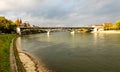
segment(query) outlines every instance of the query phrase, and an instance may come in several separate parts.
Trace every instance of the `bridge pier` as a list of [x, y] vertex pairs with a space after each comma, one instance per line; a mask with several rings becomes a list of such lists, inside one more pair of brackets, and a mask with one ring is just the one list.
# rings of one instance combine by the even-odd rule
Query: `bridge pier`
[[20, 35], [21, 35], [21, 31], [20, 27], [16, 27], [16, 33]]
[[50, 30], [48, 30], [47, 33], [47, 35], [50, 35]]
[[70, 32], [71, 35], [74, 39], [75, 32], [74, 30]]
[[96, 26], [93, 30], [93, 32], [97, 32], [98, 30], [98, 28]]
[[73, 30], [69, 33], [73, 35], [74, 33], [75, 35], [75, 30]]
[[75, 32], [75, 30], [73, 30], [69, 33], [74, 34]]

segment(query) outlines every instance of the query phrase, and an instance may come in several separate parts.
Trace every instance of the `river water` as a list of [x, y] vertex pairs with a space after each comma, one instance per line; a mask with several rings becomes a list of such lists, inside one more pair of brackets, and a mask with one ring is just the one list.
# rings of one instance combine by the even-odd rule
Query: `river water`
[[57, 33], [52, 33], [49, 35], [48, 35], [45, 33], [42, 34], [28, 35], [21, 38], [22, 49], [34, 55], [40, 59], [45, 64], [48, 69], [52, 70], [52, 72], [120, 72], [120, 34], [111, 34], [93, 33], [85, 33], [71, 34], [68, 32], [55, 32]]

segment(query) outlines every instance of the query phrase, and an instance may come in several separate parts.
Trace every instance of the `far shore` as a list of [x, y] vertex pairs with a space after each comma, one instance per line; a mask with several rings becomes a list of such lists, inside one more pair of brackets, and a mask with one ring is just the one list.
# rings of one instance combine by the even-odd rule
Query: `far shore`
[[98, 31], [94, 32], [94, 31], [90, 33], [107, 33], [116, 34], [120, 34], [120, 30], [107, 30], [103, 31]]

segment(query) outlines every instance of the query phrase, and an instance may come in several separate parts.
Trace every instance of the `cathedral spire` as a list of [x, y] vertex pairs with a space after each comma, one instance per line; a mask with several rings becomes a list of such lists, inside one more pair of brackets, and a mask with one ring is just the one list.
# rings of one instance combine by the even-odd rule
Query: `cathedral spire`
[[19, 19], [17, 17], [17, 20], [15, 22], [16, 26], [20, 26], [20, 24], [21, 24]]
[[21, 25], [22, 23], [22, 21], [20, 17], [19, 21]]

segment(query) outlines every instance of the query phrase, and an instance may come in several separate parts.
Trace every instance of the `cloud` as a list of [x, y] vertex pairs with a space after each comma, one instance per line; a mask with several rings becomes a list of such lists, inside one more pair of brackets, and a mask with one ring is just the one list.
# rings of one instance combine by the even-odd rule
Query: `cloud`
[[15, 20], [17, 18], [21, 18], [25, 21], [26, 20], [33, 24], [44, 26], [83, 26], [91, 24], [102, 23], [106, 21], [114, 22], [118, 19], [120, 19], [119, 12], [120, 14], [119, 6], [120, 8], [120, 1], [118, 0], [19, 0], [21, 1], [15, 0], [0, 0], [0, 15], [4, 15], [9, 18]]
[[3, 11], [10, 10], [23, 9], [29, 8], [33, 6], [34, 6], [36, 1], [34, 0], [0, 0], [0, 10]]

